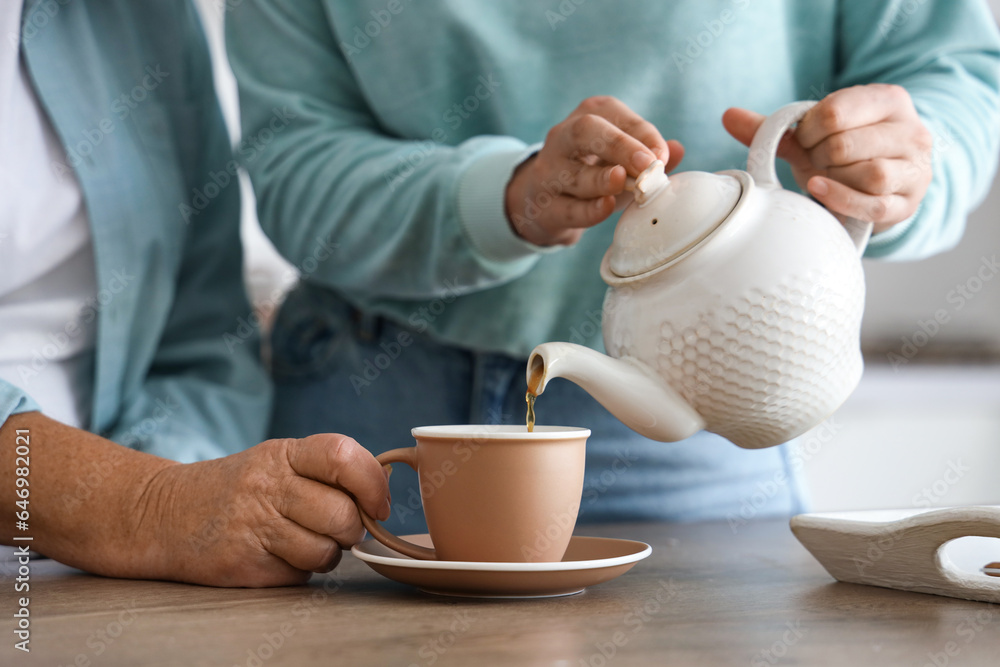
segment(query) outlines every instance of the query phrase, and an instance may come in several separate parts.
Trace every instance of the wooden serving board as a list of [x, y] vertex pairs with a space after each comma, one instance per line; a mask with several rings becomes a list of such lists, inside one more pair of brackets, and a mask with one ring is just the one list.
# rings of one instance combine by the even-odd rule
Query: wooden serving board
[[986, 541], [973, 567], [959, 567], [945, 545], [953, 540], [970, 536], [1000, 539], [1000, 506], [970, 506], [930, 510], [883, 510], [855, 512], [805, 514], [792, 517], [791, 529], [798, 539], [835, 579], [844, 582], [863, 584], [986, 602], [1000, 603], [1000, 570], [1000, 547], [995, 540]]

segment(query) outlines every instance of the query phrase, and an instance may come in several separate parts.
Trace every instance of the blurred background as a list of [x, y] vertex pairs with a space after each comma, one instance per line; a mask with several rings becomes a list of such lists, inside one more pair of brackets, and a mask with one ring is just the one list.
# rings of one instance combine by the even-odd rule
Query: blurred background
[[[866, 371], [860, 387], [843, 408], [822, 425], [799, 440], [793, 462], [804, 467], [815, 511], [879, 508], [914, 508], [972, 504], [1000, 504], [1000, 276], [991, 263], [1000, 252], [1000, 177], [984, 202], [970, 217], [964, 240], [952, 251], [917, 263], [865, 262], [868, 294], [863, 330]], [[249, 185], [244, 177], [244, 237], [247, 285], [257, 306], [268, 311], [277, 305], [281, 292], [295, 283], [295, 270], [278, 256], [257, 225]], [[236, 85], [226, 63], [221, 31], [227, 0], [198, 0], [216, 59], [216, 85], [235, 140], [238, 136]], [[995, 18], [1000, 19], [1000, 0], [989, 0]]]

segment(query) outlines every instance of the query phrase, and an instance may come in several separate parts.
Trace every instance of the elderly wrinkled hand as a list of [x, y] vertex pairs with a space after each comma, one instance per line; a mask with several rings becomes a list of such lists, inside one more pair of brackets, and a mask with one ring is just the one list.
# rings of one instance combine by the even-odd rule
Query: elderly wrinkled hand
[[344, 550], [361, 540], [365, 533], [355, 502], [381, 521], [389, 517], [390, 504], [387, 474], [368, 451], [348, 436], [324, 433], [298, 440], [270, 440], [246, 451], [215, 460], [165, 467], [150, 481], [139, 509], [138, 542], [158, 545], [150, 551], [149, 576], [210, 585], [258, 587], [304, 583], [313, 572], [327, 572], [337, 565]]

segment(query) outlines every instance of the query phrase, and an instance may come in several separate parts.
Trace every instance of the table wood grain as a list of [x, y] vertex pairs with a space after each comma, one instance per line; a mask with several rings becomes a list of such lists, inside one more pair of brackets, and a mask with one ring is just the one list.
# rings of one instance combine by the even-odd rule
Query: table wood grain
[[545, 665], [603, 667], [607, 665], [905, 665], [942, 667], [1000, 664], [1000, 606], [835, 582], [792, 537], [786, 522], [766, 520], [740, 526], [735, 532], [725, 523], [679, 525], [646, 523], [578, 527], [577, 533], [643, 540], [653, 545], [653, 554], [624, 576], [571, 597], [539, 600], [489, 601], [432, 596], [382, 578], [349, 554], [333, 574], [314, 577], [308, 586], [276, 589], [220, 589], [159, 582], [117, 580], [91, 576], [49, 561], [34, 561], [31, 573], [31, 654], [14, 650], [12, 614], [16, 597], [10, 563], [3, 567], [0, 665], [213, 665], [255, 667], [286, 665], [418, 666]]

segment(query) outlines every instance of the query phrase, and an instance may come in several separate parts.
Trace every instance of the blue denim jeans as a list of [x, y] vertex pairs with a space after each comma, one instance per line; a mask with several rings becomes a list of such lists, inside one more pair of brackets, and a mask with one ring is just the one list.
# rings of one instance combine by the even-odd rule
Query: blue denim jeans
[[[361, 314], [329, 290], [302, 284], [289, 295], [278, 316], [272, 338], [272, 366], [277, 389], [271, 437], [301, 437], [322, 431], [351, 435], [374, 454], [414, 444], [409, 430], [414, 426], [453, 424], [521, 424], [525, 420], [526, 360], [445, 345], [384, 319]], [[707, 431], [679, 443], [659, 443], [633, 433], [576, 385], [557, 379], [535, 402], [539, 424], [588, 427], [593, 432], [588, 442], [585, 481], [580, 510], [580, 523], [637, 520], [728, 520], [734, 527], [754, 518], [789, 515], [802, 511], [801, 492], [785, 446], [762, 450], [744, 450]], [[391, 481], [392, 515], [384, 525], [399, 534], [426, 532], [415, 474], [406, 465], [395, 465]]]

